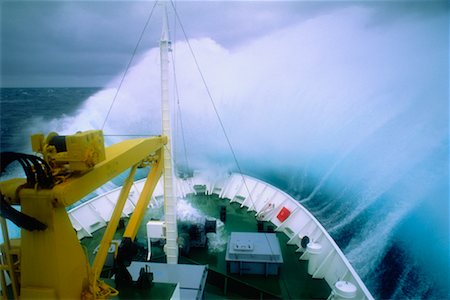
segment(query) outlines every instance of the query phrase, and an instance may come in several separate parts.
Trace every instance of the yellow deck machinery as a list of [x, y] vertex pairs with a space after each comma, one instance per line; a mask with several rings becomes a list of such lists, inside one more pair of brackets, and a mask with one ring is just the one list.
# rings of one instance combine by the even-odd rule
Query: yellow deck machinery
[[[105, 148], [102, 131], [93, 130], [62, 137], [53, 132], [46, 137], [40, 133], [31, 137], [33, 151], [39, 153], [39, 156], [8, 152], [1, 153], [1, 168], [2, 172], [11, 162], [17, 161], [24, 170], [26, 177], [7, 180], [0, 183], [1, 199], [1, 222], [4, 240], [2, 247], [2, 262], [1, 267], [2, 295], [6, 296], [6, 286], [4, 272], [8, 273], [11, 283], [14, 298], [31, 299], [79, 298], [86, 299], [97, 299], [115, 295], [117, 291], [100, 280], [100, 275], [114, 234], [131, 187], [137, 167], [142, 166], [150, 166], [150, 170], [142, 193], [125, 231], [122, 243], [125, 246], [134, 240], [152, 193], [163, 171], [164, 147], [168, 139], [163, 136], [127, 140]], [[75, 203], [96, 189], [127, 170], [129, 171], [118, 200], [101, 242], [99, 250], [91, 266], [87, 257], [78, 239], [67, 214], [66, 207]], [[5, 218], [9, 219], [21, 228], [21, 241], [9, 241]], [[20, 211], [14, 209], [14, 205], [20, 205]]]

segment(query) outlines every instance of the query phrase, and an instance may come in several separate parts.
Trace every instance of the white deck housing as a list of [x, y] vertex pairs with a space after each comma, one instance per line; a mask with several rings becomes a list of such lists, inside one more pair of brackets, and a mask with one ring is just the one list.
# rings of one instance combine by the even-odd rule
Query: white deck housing
[[[239, 174], [233, 174], [218, 180], [209, 178], [200, 174], [194, 174], [194, 177], [185, 180], [177, 179], [176, 186], [177, 197], [184, 197], [188, 194], [202, 192], [209, 194], [218, 194], [220, 198], [226, 198], [233, 202], [239, 202], [241, 207], [253, 211], [258, 219], [271, 222], [276, 226], [276, 231], [284, 233], [289, 239], [288, 244], [298, 247], [297, 252], [301, 252], [300, 260], [309, 260], [308, 270], [313, 278], [324, 278], [333, 291], [329, 299], [341, 299], [336, 293], [336, 283], [345, 282], [356, 287], [356, 295], [351, 299], [374, 299], [343, 253], [332, 238], [314, 216], [296, 200], [286, 193], [271, 185], [255, 178]], [[87, 236], [104, 226], [111, 216], [114, 207], [120, 192], [120, 187], [97, 197], [70, 210], [69, 217], [80, 239]], [[135, 182], [124, 209], [124, 215], [127, 216], [132, 213], [146, 179]], [[161, 179], [156, 187], [149, 205], [150, 208], [163, 198], [163, 188]], [[312, 247], [307, 251], [301, 246], [301, 241], [306, 235], [309, 239]]]

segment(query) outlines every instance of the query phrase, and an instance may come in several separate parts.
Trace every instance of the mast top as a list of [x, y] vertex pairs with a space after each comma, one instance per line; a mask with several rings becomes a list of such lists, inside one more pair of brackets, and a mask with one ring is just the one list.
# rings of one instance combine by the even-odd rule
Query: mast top
[[170, 42], [170, 38], [168, 26], [168, 20], [167, 5], [166, 1], [162, 1], [163, 9], [163, 21], [161, 39], [161, 43], [166, 42]]

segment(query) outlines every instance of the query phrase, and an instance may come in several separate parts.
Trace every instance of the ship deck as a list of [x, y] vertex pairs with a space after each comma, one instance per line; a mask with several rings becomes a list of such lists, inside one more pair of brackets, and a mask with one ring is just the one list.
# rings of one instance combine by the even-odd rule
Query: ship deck
[[[332, 291], [324, 279], [313, 279], [307, 272], [308, 262], [299, 260], [301, 253], [296, 252], [296, 247], [287, 245], [288, 238], [282, 233], [276, 233], [279, 240], [284, 263], [281, 265], [279, 275], [242, 275], [230, 274], [227, 270], [227, 265], [225, 259], [226, 250], [210, 251], [205, 248], [191, 248], [188, 256], [180, 256], [179, 263], [208, 265], [208, 275], [205, 288], [204, 299], [234, 299], [251, 298], [274, 299], [278, 298], [285, 299], [326, 299]], [[187, 199], [191, 205], [209, 217], [219, 219], [220, 211], [220, 206], [225, 206], [227, 213], [222, 238], [227, 239], [231, 232], [257, 232], [257, 222], [252, 212], [248, 212], [246, 208], [241, 208], [239, 203], [232, 203], [227, 199], [222, 199], [215, 195], [198, 194], [188, 194]], [[99, 244], [105, 228], [95, 231], [92, 237], [82, 238], [81, 243], [87, 248], [88, 256], [92, 263], [94, 256], [94, 250]], [[147, 243], [145, 224], [154, 216], [148, 211], [138, 231], [137, 240], [141, 243]], [[152, 262], [166, 262], [160, 247], [152, 247]], [[118, 228], [114, 239], [120, 239], [125, 228]], [[265, 222], [264, 229], [269, 229], [270, 223]]]

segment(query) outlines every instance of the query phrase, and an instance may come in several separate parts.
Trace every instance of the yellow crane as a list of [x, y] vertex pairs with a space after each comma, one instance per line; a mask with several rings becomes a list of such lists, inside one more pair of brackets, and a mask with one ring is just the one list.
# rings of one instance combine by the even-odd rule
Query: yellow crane
[[[103, 133], [99, 130], [92, 130], [68, 136], [58, 136], [55, 132], [45, 137], [41, 134], [31, 136], [33, 151], [41, 153], [42, 157], [13, 153], [1, 153], [1, 165], [2, 171], [11, 161], [18, 161], [24, 169], [27, 178], [11, 179], [0, 183], [0, 189], [2, 198], [1, 221], [4, 240], [2, 255], [5, 259], [1, 267], [3, 295], [6, 294], [3, 272], [8, 271], [15, 299], [46, 299], [67, 298], [98, 299], [116, 295], [117, 291], [100, 280], [100, 275], [112, 240], [120, 219], [122, 211], [129, 194], [137, 167], [147, 165], [151, 168], [138, 202], [125, 230], [123, 243], [133, 241], [143, 217], [154, 189], [163, 172], [164, 158], [164, 148], [168, 141], [167, 137], [159, 136], [128, 140], [104, 148]], [[99, 250], [91, 266], [67, 214], [66, 207], [73, 204], [126, 170], [130, 170], [123, 186], [116, 205], [101, 242]], [[20, 252], [20, 261], [14, 261], [12, 248], [8, 235], [4, 217], [9, 218], [21, 227]], [[21, 211], [17, 211], [10, 205], [20, 205]]]

